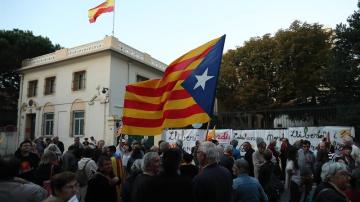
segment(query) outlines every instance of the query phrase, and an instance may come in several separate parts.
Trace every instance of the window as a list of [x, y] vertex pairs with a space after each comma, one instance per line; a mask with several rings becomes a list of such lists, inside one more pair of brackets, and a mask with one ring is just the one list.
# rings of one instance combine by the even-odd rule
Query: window
[[45, 89], [44, 93], [45, 95], [49, 95], [54, 94], [55, 90], [55, 78], [57, 77], [49, 77], [45, 79]]
[[54, 121], [54, 113], [44, 113], [43, 122], [43, 135], [47, 136], [51, 136], [53, 135]]
[[150, 79], [143, 76], [139, 75], [136, 76], [136, 81], [139, 82], [148, 80]]
[[83, 111], [73, 111], [73, 115], [72, 116], [73, 120], [72, 129], [73, 136], [85, 135], [84, 134], [84, 118], [85, 112]]
[[85, 71], [81, 71], [79, 72], [75, 72], [73, 75], [73, 83], [72, 87], [73, 91], [77, 91], [80, 90], [85, 89], [86, 76], [86, 72]]
[[28, 84], [28, 97], [35, 97], [37, 93], [36, 90], [37, 92], [37, 80], [32, 80], [34, 81], [29, 81]]

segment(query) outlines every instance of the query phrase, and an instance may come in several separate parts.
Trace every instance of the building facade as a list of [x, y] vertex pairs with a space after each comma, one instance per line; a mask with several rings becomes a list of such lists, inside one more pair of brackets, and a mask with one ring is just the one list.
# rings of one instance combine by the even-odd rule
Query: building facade
[[121, 42], [116, 37], [106, 36], [103, 40], [68, 49], [62, 49], [49, 54], [30, 59], [24, 61], [22, 67], [19, 71], [21, 75], [18, 118], [18, 127], [19, 142], [27, 138], [32, 140], [41, 136], [48, 137], [59, 136], [60, 140], [67, 146], [73, 143], [73, 137], [92, 137], [105, 140], [106, 144], [114, 144], [116, 139], [115, 132], [121, 124], [125, 86], [129, 83], [161, 77], [166, 67], [165, 64], [153, 58], [148, 54], [139, 51]]

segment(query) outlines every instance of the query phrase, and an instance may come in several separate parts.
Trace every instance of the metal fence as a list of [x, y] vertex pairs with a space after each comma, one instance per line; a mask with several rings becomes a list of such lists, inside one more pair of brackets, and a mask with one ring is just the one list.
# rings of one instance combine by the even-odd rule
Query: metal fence
[[210, 127], [216, 124], [216, 128], [248, 129], [270, 129], [294, 127], [315, 126], [351, 126], [355, 127], [356, 139], [360, 140], [360, 105], [342, 105], [340, 106], [318, 107], [295, 108], [281, 109], [271, 109], [247, 111], [227, 112], [220, 112], [213, 117]]

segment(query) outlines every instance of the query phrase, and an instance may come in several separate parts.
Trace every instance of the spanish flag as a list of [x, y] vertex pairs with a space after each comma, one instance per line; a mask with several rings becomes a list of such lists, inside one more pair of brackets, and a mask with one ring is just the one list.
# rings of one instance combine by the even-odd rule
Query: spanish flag
[[88, 13], [89, 21], [90, 23], [94, 23], [96, 21], [97, 17], [104, 13], [109, 12], [113, 12], [114, 10], [115, 0], [107, 0], [107, 1], [91, 9], [89, 9]]
[[213, 113], [213, 108], [215, 97], [215, 93], [225, 38], [225, 35], [209, 42], [185, 54], [170, 64], [165, 71], [163, 78], [159, 79], [145, 81], [127, 85], [125, 94], [124, 105], [122, 134], [152, 136], [161, 134], [164, 128], [179, 128], [187, 126], [194, 123], [204, 123], [209, 121]]

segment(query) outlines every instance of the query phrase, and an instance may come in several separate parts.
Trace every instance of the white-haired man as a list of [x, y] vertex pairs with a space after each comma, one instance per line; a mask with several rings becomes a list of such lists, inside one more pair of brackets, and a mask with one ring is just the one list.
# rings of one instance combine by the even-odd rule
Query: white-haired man
[[194, 178], [193, 183], [193, 198], [195, 202], [207, 201], [208, 202], [228, 202], [232, 201], [232, 176], [230, 172], [225, 168], [217, 164], [218, 156], [218, 152], [214, 143], [208, 141], [200, 144], [197, 153], [197, 158], [202, 169], [202, 171]]

